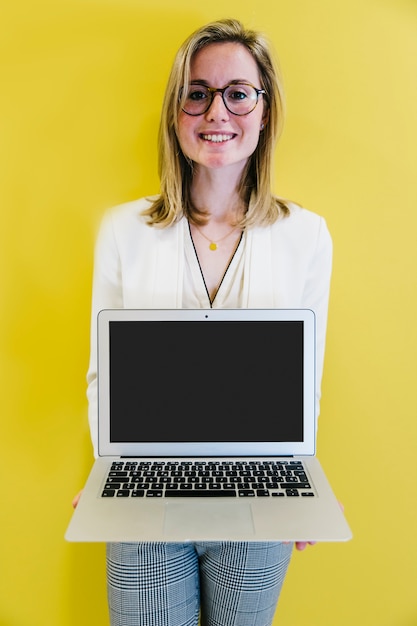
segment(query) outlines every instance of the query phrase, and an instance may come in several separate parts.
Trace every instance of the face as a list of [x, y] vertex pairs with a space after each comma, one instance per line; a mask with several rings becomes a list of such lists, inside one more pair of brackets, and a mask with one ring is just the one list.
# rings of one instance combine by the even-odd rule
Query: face
[[[262, 95], [260, 95], [257, 105], [253, 111], [243, 116], [237, 116], [228, 111], [220, 93], [216, 93], [207, 112], [197, 116], [190, 116], [181, 110], [178, 122], [178, 139], [183, 153], [200, 167], [209, 168], [227, 168], [234, 167], [241, 171], [248, 159], [254, 152], [258, 143], [262, 123], [266, 121], [264, 117], [264, 104]], [[222, 88], [234, 81], [247, 82], [260, 90], [261, 86], [257, 64], [248, 51], [239, 43], [217, 43], [208, 45], [195, 54], [191, 64], [191, 82], [198, 81], [210, 87]]]

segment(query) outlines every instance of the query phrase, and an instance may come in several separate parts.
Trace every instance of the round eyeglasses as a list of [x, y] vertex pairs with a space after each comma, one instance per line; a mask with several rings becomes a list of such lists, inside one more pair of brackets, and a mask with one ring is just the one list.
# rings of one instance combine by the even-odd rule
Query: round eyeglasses
[[216, 93], [220, 93], [225, 106], [230, 113], [239, 116], [243, 116], [248, 114], [254, 110], [258, 102], [259, 95], [267, 93], [263, 89], [259, 89], [248, 83], [234, 83], [222, 88], [217, 88], [211, 87], [201, 84], [191, 84], [182, 90], [180, 96], [183, 101], [182, 110], [187, 114], [193, 116], [202, 115], [208, 111], [212, 103]]

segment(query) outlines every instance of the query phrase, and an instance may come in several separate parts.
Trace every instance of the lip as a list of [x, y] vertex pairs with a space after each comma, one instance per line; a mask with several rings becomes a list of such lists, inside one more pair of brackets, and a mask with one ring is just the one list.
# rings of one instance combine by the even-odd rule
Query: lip
[[199, 133], [199, 138], [205, 141], [215, 144], [223, 144], [228, 142], [232, 140], [236, 137], [236, 133], [214, 132], [212, 131], [207, 133]]

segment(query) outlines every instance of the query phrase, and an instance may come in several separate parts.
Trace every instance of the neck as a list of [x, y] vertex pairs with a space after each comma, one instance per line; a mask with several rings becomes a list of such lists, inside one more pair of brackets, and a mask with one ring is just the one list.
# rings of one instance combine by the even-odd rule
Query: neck
[[235, 180], [226, 176], [223, 170], [219, 172], [215, 170], [205, 170], [202, 174], [201, 170], [196, 172], [192, 183], [191, 192], [192, 201], [195, 207], [205, 211], [208, 215], [210, 222], [227, 223], [234, 223], [241, 218], [246, 209], [243, 205], [242, 201], [237, 192], [237, 185], [240, 179], [240, 176]]

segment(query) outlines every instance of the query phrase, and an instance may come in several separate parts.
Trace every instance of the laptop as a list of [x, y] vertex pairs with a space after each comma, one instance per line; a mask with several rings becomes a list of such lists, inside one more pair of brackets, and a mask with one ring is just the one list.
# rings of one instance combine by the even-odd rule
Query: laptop
[[98, 316], [98, 423], [99, 453], [65, 534], [66, 540], [75, 542], [188, 541], [210, 540], [255, 541], [347, 541], [353, 535], [316, 455], [315, 376], [315, 314], [309, 309], [211, 309], [137, 310], [102, 310]]

